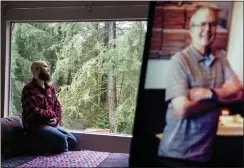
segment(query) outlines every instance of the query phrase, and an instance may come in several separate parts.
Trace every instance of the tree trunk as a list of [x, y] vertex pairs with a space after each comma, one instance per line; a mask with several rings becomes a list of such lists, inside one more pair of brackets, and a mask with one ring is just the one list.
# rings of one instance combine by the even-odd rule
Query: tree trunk
[[[107, 84], [108, 75], [105, 72], [102, 76], [101, 89], [101, 93], [102, 91], [101, 97], [100, 95], [101, 100], [103, 103], [107, 101], [107, 95], [106, 91], [108, 87]], [[104, 29], [105, 33], [104, 36], [105, 34], [104, 39], [104, 46], [107, 46], [108, 45], [109, 37], [109, 22], [105, 22]], [[105, 61], [107, 60], [103, 60], [103, 64]]]
[[67, 85], [71, 85], [72, 82], [71, 69], [68, 70], [67, 84]]
[[[98, 72], [98, 68], [96, 66], [95, 74], [95, 78], [97, 82], [97, 90], [100, 90], [100, 83], [99, 85], [100, 80], [100, 76]], [[99, 107], [101, 107], [101, 98], [99, 95], [94, 99], [96, 100], [94, 100], [96, 104], [98, 104]], [[99, 24], [98, 22], [94, 22], [94, 27], [97, 33], [98, 31], [99, 33]], [[94, 50], [94, 57], [98, 57], [99, 53], [98, 54], [98, 50]], [[97, 108], [97, 113], [101, 112], [100, 111], [100, 108]], [[96, 60], [97, 64], [99, 63], [98, 59]]]
[[[112, 62], [112, 68], [109, 70], [108, 75], [108, 98], [109, 112], [109, 116], [110, 126], [113, 132], [117, 132], [116, 123], [116, 118], [115, 118], [117, 103], [116, 86], [116, 79], [114, 75], [114, 62]], [[109, 22], [109, 42], [115, 39], [116, 39], [116, 22]], [[111, 50], [115, 48], [115, 45], [111, 45], [110, 43], [109, 47]]]

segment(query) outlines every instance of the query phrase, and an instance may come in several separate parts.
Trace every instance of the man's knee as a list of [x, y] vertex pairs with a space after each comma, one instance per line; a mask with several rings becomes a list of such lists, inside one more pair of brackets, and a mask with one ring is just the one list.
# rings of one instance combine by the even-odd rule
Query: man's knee
[[58, 153], [59, 152], [67, 152], [68, 150], [68, 144], [67, 139], [65, 135], [56, 135], [55, 140], [57, 142], [54, 142], [54, 145]]
[[76, 148], [77, 144], [77, 139], [73, 136], [72, 136], [68, 138], [68, 149], [70, 150], [74, 150]]

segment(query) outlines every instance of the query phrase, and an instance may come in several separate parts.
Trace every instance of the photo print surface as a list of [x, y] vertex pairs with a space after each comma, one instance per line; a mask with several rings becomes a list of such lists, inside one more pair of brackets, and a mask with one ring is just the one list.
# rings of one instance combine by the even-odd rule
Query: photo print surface
[[[239, 11], [238, 6], [232, 2], [213, 2], [175, 1], [173, 2], [158, 2], [152, 3], [149, 14], [148, 29], [144, 54], [144, 63], [142, 68], [141, 83], [139, 94], [132, 144], [132, 153], [138, 153], [138, 158], [144, 158], [144, 161], [138, 161], [140, 166], [143, 162], [151, 166], [152, 162], [156, 164], [165, 164], [165, 158], [188, 161], [208, 163], [212, 159], [216, 162], [230, 164], [234, 159], [236, 164], [241, 164], [243, 159], [234, 153], [242, 154], [239, 148], [244, 146], [241, 139], [243, 135], [243, 84], [241, 85], [240, 73], [243, 75], [243, 70], [240, 70], [241, 64], [232, 64], [242, 56], [241, 53], [237, 54], [240, 49], [239, 40], [234, 38], [236, 34], [234, 30], [241, 30], [239, 22], [244, 21], [239, 17], [235, 17], [235, 13]], [[217, 99], [215, 90], [221, 95], [218, 90], [224, 88], [226, 83], [231, 83], [231, 78], [235, 79], [230, 86], [230, 89], [236, 99], [230, 97]], [[236, 141], [235, 145], [230, 146], [228, 150], [232, 155], [226, 153], [227, 151], [222, 149], [221, 146]], [[187, 108], [180, 104], [188, 104]], [[223, 140], [222, 136], [228, 139]], [[239, 87], [235, 91], [235, 86]], [[234, 44], [239, 47], [233, 47]]]

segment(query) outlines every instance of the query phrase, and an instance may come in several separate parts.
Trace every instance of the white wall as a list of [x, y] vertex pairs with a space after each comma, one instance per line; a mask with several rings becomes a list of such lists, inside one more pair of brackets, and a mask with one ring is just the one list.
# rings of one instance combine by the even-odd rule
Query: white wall
[[243, 2], [234, 2], [233, 8], [232, 21], [230, 31], [229, 41], [228, 48], [228, 59], [233, 69], [243, 83]]
[[147, 89], [156, 89], [165, 88], [165, 79], [167, 72], [169, 68], [169, 65], [170, 61], [168, 60], [156, 60], [150, 59], [152, 60], [149, 60], [146, 74], [145, 87]]

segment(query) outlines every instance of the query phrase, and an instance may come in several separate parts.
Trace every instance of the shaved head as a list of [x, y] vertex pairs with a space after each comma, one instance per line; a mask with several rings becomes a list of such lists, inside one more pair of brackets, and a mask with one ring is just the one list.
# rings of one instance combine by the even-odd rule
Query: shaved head
[[48, 64], [44, 61], [36, 61], [32, 63], [31, 68], [32, 73], [34, 78], [38, 80], [42, 80], [46, 82], [46, 83], [50, 82], [51, 77], [49, 73]]
[[48, 66], [46, 62], [44, 61], [36, 61], [34, 62], [33, 62], [31, 66], [31, 70], [33, 75], [37, 73], [36, 72], [38, 68]]

